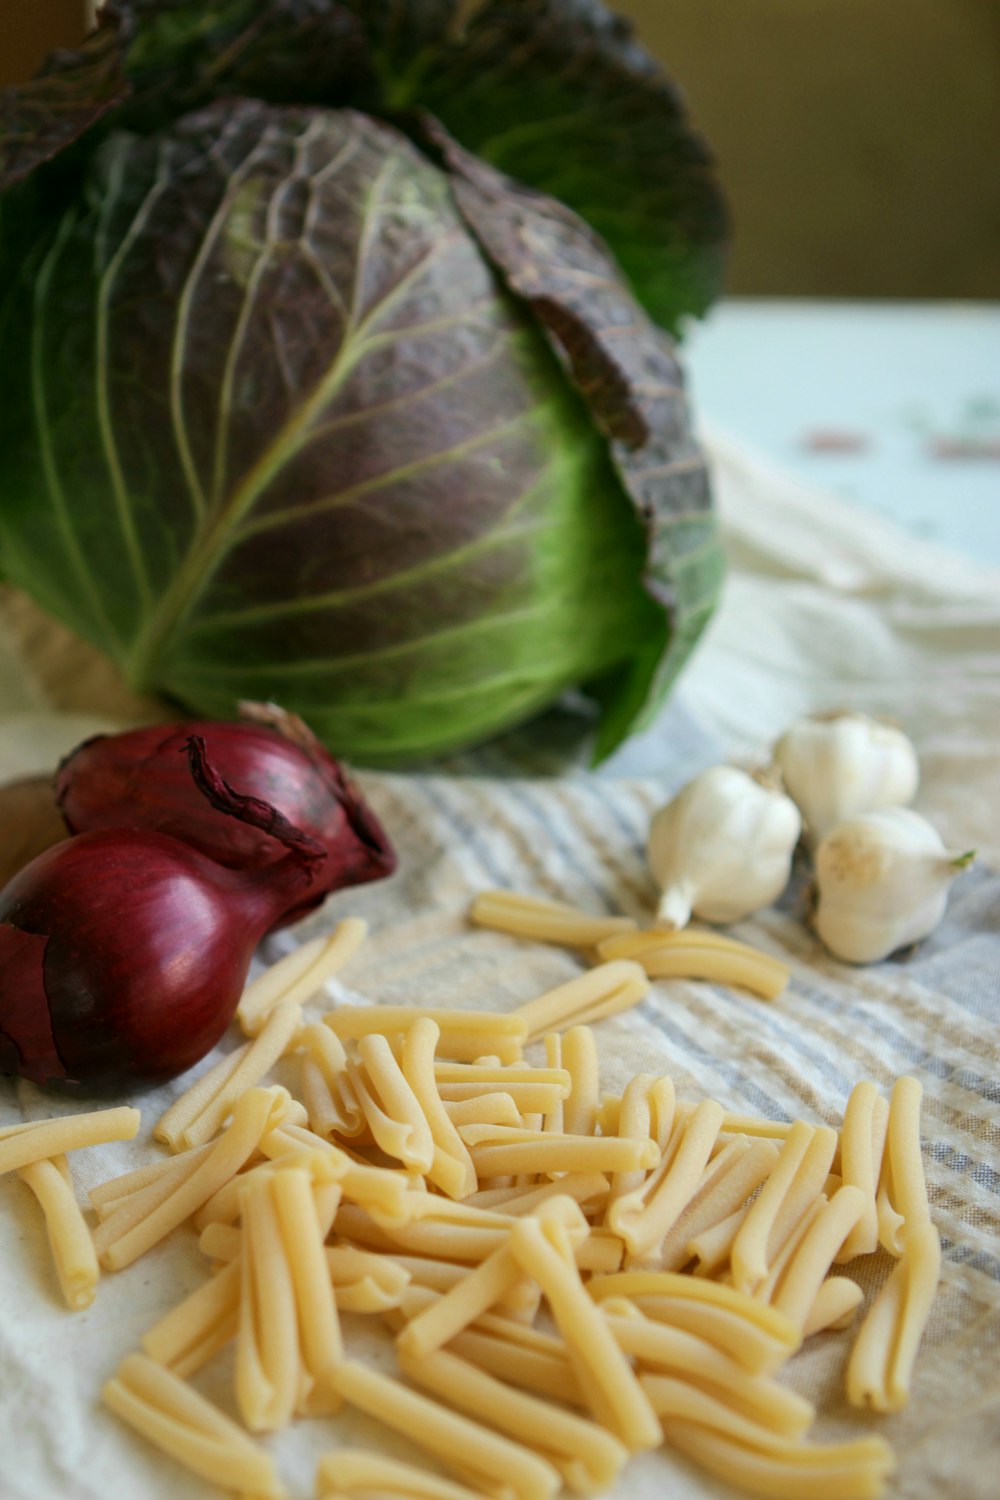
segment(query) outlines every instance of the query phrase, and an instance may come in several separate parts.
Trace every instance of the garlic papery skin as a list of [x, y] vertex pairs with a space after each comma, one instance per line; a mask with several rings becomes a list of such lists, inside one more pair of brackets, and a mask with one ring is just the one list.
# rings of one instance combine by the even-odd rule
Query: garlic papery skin
[[951, 882], [972, 861], [975, 853], [948, 851], [933, 826], [913, 810], [895, 807], [874, 810], [841, 822], [820, 843], [816, 856], [817, 903], [813, 920], [818, 935], [834, 956], [855, 964], [874, 963], [930, 934], [944, 916]]
[[791, 799], [735, 767], [717, 766], [697, 776], [653, 818], [648, 845], [648, 864], [661, 889], [656, 925], [671, 930], [684, 927], [692, 915], [711, 923], [732, 923], [772, 903], [781, 893], [789, 880], [792, 856], [801, 830], [801, 816]]
[[808, 842], [814, 847], [838, 822], [875, 808], [908, 805], [916, 793], [920, 773], [913, 744], [901, 730], [856, 712], [802, 718], [790, 727], [774, 747], [773, 757], [787, 791], [802, 812]]

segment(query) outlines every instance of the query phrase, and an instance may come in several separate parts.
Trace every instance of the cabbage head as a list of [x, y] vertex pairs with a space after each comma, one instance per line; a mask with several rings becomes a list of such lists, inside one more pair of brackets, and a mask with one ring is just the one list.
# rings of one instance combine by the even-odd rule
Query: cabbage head
[[113, 659], [131, 684], [207, 715], [228, 716], [242, 699], [276, 699], [305, 718], [338, 754], [373, 764], [412, 760], [479, 742], [581, 686], [602, 708], [597, 753], [606, 753], [660, 704], [713, 608], [722, 569], [704, 463], [693, 440], [671, 329], [706, 305], [716, 285], [724, 218], [707, 159], [668, 83], [616, 18], [592, 0], [526, 0], [484, 5], [463, 28], [447, 2], [118, 0], [78, 54], [57, 54], [35, 82], [0, 99], [0, 572]]

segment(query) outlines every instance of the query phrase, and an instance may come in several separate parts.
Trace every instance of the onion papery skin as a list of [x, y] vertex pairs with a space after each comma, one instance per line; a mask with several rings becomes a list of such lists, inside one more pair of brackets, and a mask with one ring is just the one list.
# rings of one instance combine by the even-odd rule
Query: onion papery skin
[[327, 850], [327, 860], [314, 864], [308, 883], [300, 887], [289, 910], [279, 914], [274, 926], [287, 926], [315, 907], [332, 891], [386, 877], [395, 871], [396, 857], [385, 830], [337, 761], [302, 726], [306, 739], [292, 740], [275, 728], [256, 723], [201, 721], [146, 728], [88, 740], [63, 760], [56, 778], [56, 799], [71, 834], [120, 827], [148, 829], [177, 837], [221, 865], [240, 870], [265, 870], [287, 854], [276, 838], [216, 810], [195, 787], [183, 751], [192, 734], [204, 740], [209, 760], [225, 781], [242, 793], [267, 802]]
[[119, 829], [81, 835], [49, 848], [21, 871], [0, 895], [0, 1066], [42, 1085], [57, 1080], [99, 1086], [162, 1083], [191, 1067], [217, 1043], [236, 1010], [256, 943], [273, 922], [276, 907], [288, 902], [299, 871], [293, 867], [268, 873], [229, 871], [182, 842], [154, 832]]

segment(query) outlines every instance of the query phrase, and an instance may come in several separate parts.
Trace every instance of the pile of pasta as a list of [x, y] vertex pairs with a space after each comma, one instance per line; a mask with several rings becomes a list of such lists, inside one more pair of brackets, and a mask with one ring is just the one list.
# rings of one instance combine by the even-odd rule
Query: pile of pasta
[[[678, 1100], [670, 1077], [639, 1073], [618, 1096], [601, 1092], [593, 1024], [642, 1000], [651, 981], [639, 958], [671, 949], [618, 918], [597, 922], [567, 907], [492, 892], [472, 912], [485, 925], [577, 947], [595, 960], [589, 970], [508, 1013], [344, 1004], [309, 1022], [301, 1009], [350, 958], [366, 934], [355, 918], [276, 963], [246, 990], [237, 1017], [246, 1039], [175, 1102], [153, 1130], [167, 1155], [91, 1189], [92, 1230], [75, 1200], [64, 1154], [84, 1145], [136, 1135], [138, 1111], [109, 1110], [0, 1131], [0, 1171], [17, 1170], [41, 1201], [67, 1303], [80, 1308], [92, 1300], [100, 1272], [129, 1266], [182, 1226], [198, 1234], [206, 1280], [150, 1329], [102, 1391], [107, 1406], [190, 1471], [248, 1498], [285, 1495], [273, 1456], [258, 1439], [304, 1417], [329, 1419], [347, 1404], [408, 1438], [434, 1460], [436, 1471], [353, 1448], [334, 1449], [318, 1465], [316, 1499], [548, 1500], [562, 1488], [595, 1495], [615, 1484], [631, 1455], [664, 1445], [746, 1492], [795, 1500], [863, 1500], [883, 1494], [894, 1456], [880, 1435], [832, 1445], [808, 1441], [815, 1408], [775, 1378], [807, 1338], [851, 1323], [864, 1294], [838, 1267], [883, 1247], [896, 1264], [861, 1324], [847, 1367], [848, 1401], [885, 1413], [903, 1406], [938, 1278], [940, 1244], [930, 1218], [919, 1145], [920, 1083], [900, 1077], [887, 1099], [868, 1081], [852, 1090], [841, 1128], [736, 1116], [714, 1100]], [[685, 942], [704, 967], [749, 968], [761, 986], [772, 960], [724, 940], [688, 933]], [[342, 1314], [382, 1320], [394, 1340], [395, 1374], [355, 1356]], [[199, 1393], [190, 1380], [232, 1343], [236, 1422]], [[280, 1060], [285, 1085], [266, 1080]]]

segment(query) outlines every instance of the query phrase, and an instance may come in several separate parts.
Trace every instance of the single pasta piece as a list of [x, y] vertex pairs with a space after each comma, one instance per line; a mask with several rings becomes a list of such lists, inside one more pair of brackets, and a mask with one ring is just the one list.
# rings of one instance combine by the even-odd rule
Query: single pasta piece
[[348, 1076], [347, 1058], [342, 1042], [328, 1027], [319, 1022], [302, 1027], [298, 1037], [302, 1049], [301, 1078], [303, 1098], [309, 1119], [309, 1128], [328, 1140], [334, 1134], [350, 1139], [362, 1134], [366, 1128], [364, 1117]]
[[211, 1143], [190, 1152], [183, 1153], [179, 1156], [165, 1156], [131, 1172], [106, 1180], [88, 1190], [88, 1198], [99, 1219], [106, 1218], [134, 1194], [167, 1177], [171, 1177], [176, 1181], [182, 1180], [185, 1171], [192, 1163], [202, 1161], [213, 1148]]
[[226, 1085], [248, 1055], [253, 1044], [248, 1041], [224, 1056], [184, 1091], [164, 1113], [154, 1127], [153, 1134], [155, 1139], [165, 1144], [174, 1152], [181, 1152], [183, 1132], [213, 1100]]
[[817, 1295], [837, 1252], [864, 1212], [867, 1200], [861, 1188], [849, 1185], [841, 1188], [817, 1215], [784, 1272], [772, 1299], [773, 1305], [793, 1322], [803, 1328]]
[[918, 1222], [928, 1222], [930, 1215], [920, 1142], [920, 1114], [922, 1087], [916, 1078], [900, 1077], [894, 1084], [889, 1106], [887, 1148], [891, 1163], [891, 1205], [902, 1218], [908, 1230]]
[[455, 1061], [473, 1061], [483, 1055], [486, 1048], [492, 1048], [503, 1065], [520, 1061], [522, 1049], [527, 1037], [527, 1027], [523, 1018], [516, 1012], [459, 1011], [399, 1006], [340, 1007], [325, 1014], [323, 1020], [343, 1041], [355, 1040], [371, 1033], [387, 1037], [403, 1033], [416, 1021], [426, 1017], [434, 1020], [441, 1030], [440, 1050], [444, 1056]]
[[215, 1136], [233, 1110], [237, 1101], [246, 1090], [259, 1084], [286, 1050], [301, 1026], [301, 1007], [290, 1001], [281, 1000], [270, 1012], [262, 1028], [234, 1070], [214, 1095], [179, 1131], [180, 1146], [189, 1149], [204, 1144]]
[[596, 917], [564, 903], [499, 889], [484, 891], [476, 898], [470, 911], [470, 920], [477, 925], [539, 941], [587, 949], [596, 947], [599, 942], [614, 934], [634, 931], [637, 925], [632, 919], [621, 917]]
[[[597, 1172], [568, 1172], [543, 1185], [497, 1190], [507, 1195], [493, 1204], [495, 1211], [503, 1215], [518, 1217], [534, 1211], [543, 1203], [556, 1196], [571, 1196], [589, 1212], [598, 1212], [606, 1197], [609, 1185], [607, 1175]], [[488, 1203], [483, 1200], [483, 1207], [489, 1207]]]
[[240, 1189], [243, 1247], [240, 1259], [240, 1298], [235, 1367], [235, 1398], [243, 1421], [251, 1432], [276, 1431], [287, 1425], [295, 1409], [301, 1385], [300, 1351], [293, 1280], [282, 1245], [282, 1237], [267, 1176], [250, 1181]]
[[460, 1409], [467, 1412], [542, 1454], [563, 1476], [571, 1488], [582, 1494], [592, 1494], [613, 1484], [629, 1457], [628, 1450], [611, 1434], [598, 1425], [522, 1391], [513, 1390], [495, 1377], [453, 1354], [441, 1350], [421, 1357], [400, 1351], [400, 1367], [404, 1375]]
[[774, 1373], [801, 1344], [801, 1333], [783, 1313], [729, 1286], [673, 1272], [626, 1271], [604, 1276], [594, 1276], [588, 1284], [587, 1290], [596, 1301], [624, 1296], [636, 1303], [640, 1310], [657, 1319], [698, 1334], [732, 1354], [747, 1370]]
[[432, 1182], [451, 1197], [459, 1199], [467, 1197], [477, 1189], [477, 1177], [469, 1152], [440, 1097], [434, 1066], [435, 1051], [440, 1037], [440, 1028], [431, 1018], [415, 1022], [404, 1035], [402, 1051], [402, 1073], [423, 1113], [433, 1142], [434, 1152], [427, 1174]]
[[633, 1452], [656, 1446], [660, 1440], [659, 1427], [628, 1362], [573, 1268], [572, 1250], [563, 1225], [529, 1218], [518, 1220], [510, 1231], [510, 1249], [524, 1271], [538, 1282], [571, 1354], [571, 1364], [596, 1417]]
[[[614, 1132], [602, 1126], [602, 1135], [645, 1141], [653, 1138], [653, 1114], [652, 1091], [662, 1081], [647, 1073], [640, 1073], [633, 1076], [625, 1088], [618, 1107]], [[611, 1213], [620, 1199], [641, 1189], [646, 1180], [646, 1168], [639, 1166], [614, 1172], [603, 1222], [609, 1226]], [[673, 1083], [665, 1079], [672, 1093]]]
[[728, 940], [712, 940], [713, 935], [683, 931], [673, 934], [647, 933], [627, 934], [620, 938], [612, 938], [599, 944], [597, 950], [603, 960], [618, 956], [637, 960], [650, 978], [673, 978], [702, 979], [744, 988], [764, 1000], [774, 1000], [786, 989], [791, 973], [786, 965], [754, 948]]
[[363, 1114], [378, 1146], [388, 1155], [402, 1162], [407, 1168], [422, 1174], [427, 1172], [434, 1160], [434, 1142], [426, 1117], [385, 1036], [368, 1033], [357, 1041], [358, 1064], [348, 1057], [349, 1077]]
[[507, 1383], [574, 1406], [585, 1406], [584, 1398], [565, 1354], [553, 1355], [547, 1352], [520, 1346], [486, 1331], [477, 1325], [456, 1336], [449, 1346], [450, 1351]]
[[595, 1037], [590, 1027], [576, 1026], [567, 1031], [562, 1040], [562, 1061], [572, 1080], [571, 1093], [564, 1107], [563, 1128], [566, 1133], [591, 1136], [595, 1133], [599, 1096], [599, 1068]]
[[[544, 1111], [541, 1126], [542, 1132], [560, 1134], [564, 1134], [564, 1101], [560, 1099], [554, 1101], [550, 1108]], [[562, 1039], [558, 1032], [546, 1033], [543, 1039], [547, 1064], [552, 1069], [562, 1067]]]
[[[361, 1209], [348, 1204], [338, 1211], [335, 1226], [337, 1233], [355, 1243], [394, 1255], [403, 1252], [471, 1265], [477, 1264], [506, 1242], [509, 1231], [509, 1220], [500, 1228], [483, 1228], [449, 1222], [424, 1220], [405, 1224], [380, 1226]], [[605, 1251], [593, 1256], [589, 1238], [578, 1248], [579, 1262], [608, 1259]]]
[[520, 1500], [551, 1500], [560, 1487], [560, 1476], [553, 1466], [521, 1445], [496, 1434], [389, 1377], [350, 1359], [338, 1366], [331, 1378], [343, 1399], [416, 1442], [462, 1476], [475, 1475], [481, 1485], [489, 1482], [497, 1475], [502, 1475]]
[[48, 1237], [62, 1294], [68, 1306], [75, 1311], [86, 1308], [93, 1302], [99, 1277], [99, 1266], [90, 1231], [76, 1200], [65, 1157], [55, 1161], [46, 1160], [33, 1162], [18, 1169], [18, 1174], [35, 1196], [44, 1214]]
[[792, 1129], [793, 1122], [776, 1121], [732, 1113], [728, 1113], [724, 1116], [721, 1133], [739, 1134], [779, 1141], [785, 1140]]
[[831, 1164], [837, 1149], [838, 1133], [829, 1127], [821, 1126], [816, 1128], [785, 1195], [775, 1214], [767, 1240], [766, 1253], [770, 1267], [806, 1211], [827, 1188]]
[[815, 1417], [815, 1409], [812, 1404], [764, 1375], [750, 1373], [735, 1359], [708, 1341], [682, 1329], [659, 1324], [642, 1315], [616, 1316], [619, 1299], [611, 1299], [603, 1305], [609, 1326], [621, 1348], [638, 1359], [640, 1367], [648, 1371], [675, 1373], [729, 1404], [748, 1418], [784, 1435], [799, 1436], [808, 1429]]
[[641, 1377], [641, 1384], [657, 1414], [662, 1418], [692, 1421], [723, 1434], [750, 1449], [821, 1469], [831, 1462], [850, 1463], [860, 1457], [865, 1461], [875, 1452], [882, 1454], [882, 1445], [876, 1438], [874, 1450], [871, 1439], [825, 1447], [807, 1446], [797, 1437], [778, 1432], [737, 1412], [724, 1400], [682, 1379], [658, 1374], [646, 1374]]
[[345, 1244], [325, 1248], [325, 1252], [338, 1310], [370, 1314], [381, 1314], [400, 1305], [404, 1295], [411, 1282], [411, 1273], [403, 1266], [388, 1256], [373, 1254]]
[[652, 1176], [640, 1193], [627, 1195], [612, 1205], [608, 1215], [608, 1226], [624, 1240], [629, 1254], [633, 1259], [641, 1259], [651, 1254], [677, 1220], [692, 1198], [716, 1141], [724, 1112], [721, 1105], [710, 1099], [702, 1102], [685, 1122], [676, 1154], [665, 1168]]
[[319, 1460], [316, 1479], [316, 1500], [342, 1500], [346, 1497], [367, 1496], [375, 1493], [403, 1497], [407, 1500], [482, 1500], [481, 1494], [453, 1481], [435, 1475], [409, 1464], [367, 1451], [340, 1448]]
[[241, 1268], [237, 1259], [204, 1283], [160, 1319], [142, 1338], [143, 1348], [149, 1357], [185, 1379], [196, 1373], [210, 1358], [236, 1336], [239, 1315]]
[[649, 982], [641, 966], [630, 961], [604, 963], [520, 1006], [513, 1014], [522, 1020], [527, 1029], [526, 1042], [534, 1040], [551, 1030], [561, 1030], [572, 1024], [582, 1024], [616, 1014], [633, 1006], [649, 992]]
[[845, 1184], [857, 1186], [865, 1195], [865, 1208], [861, 1217], [846, 1239], [837, 1257], [838, 1263], [844, 1263], [858, 1255], [873, 1253], [878, 1246], [878, 1222], [876, 1198], [889, 1116], [889, 1105], [871, 1082], [861, 1081], [852, 1091], [846, 1106], [841, 1134], [840, 1158], [842, 1179]]
[[325, 1230], [317, 1214], [311, 1182], [305, 1171], [290, 1169], [276, 1171], [270, 1185], [271, 1197], [276, 1210], [284, 1258], [290, 1271], [294, 1292], [301, 1362], [313, 1385], [304, 1408], [312, 1415], [336, 1409], [327, 1380], [330, 1371], [343, 1356], [340, 1328], [329, 1263], [324, 1244]]
[[860, 1304], [864, 1299], [864, 1294], [860, 1286], [849, 1278], [832, 1275], [824, 1281], [818, 1291], [803, 1326], [803, 1337], [807, 1338], [816, 1333], [830, 1329], [842, 1329], [850, 1325]]
[[503, 1245], [411, 1321], [397, 1339], [397, 1349], [400, 1355], [422, 1358], [441, 1348], [497, 1303], [522, 1279], [523, 1274], [508, 1245]]
[[734, 1286], [747, 1294], [752, 1293], [767, 1275], [769, 1243], [775, 1221], [815, 1133], [814, 1128], [802, 1121], [795, 1121], [782, 1147], [777, 1161], [734, 1239], [730, 1256]]
[[887, 1478], [895, 1467], [891, 1449], [877, 1437], [844, 1447], [801, 1446], [784, 1455], [765, 1454], [695, 1421], [669, 1418], [662, 1422], [666, 1443], [738, 1489], [776, 1500], [878, 1500], [885, 1492]]
[[367, 935], [367, 924], [359, 918], [344, 918], [328, 936], [311, 940], [273, 964], [246, 988], [237, 1009], [236, 1017], [246, 1035], [256, 1036], [274, 1007], [280, 1003], [290, 1001], [301, 1005], [311, 999], [334, 974], [340, 971], [357, 951]]
[[892, 1164], [890, 1153], [886, 1148], [883, 1158], [876, 1200], [876, 1209], [879, 1243], [890, 1254], [897, 1258], [902, 1254], [905, 1219], [893, 1206]]
[[135, 1138], [141, 1121], [140, 1112], [135, 1108], [119, 1107], [89, 1113], [44, 1119], [29, 1123], [0, 1140], [0, 1175], [29, 1165], [35, 1162], [51, 1159], [82, 1147]]
[[278, 1479], [272, 1458], [249, 1439], [244, 1431], [175, 1375], [142, 1355], [134, 1354], [124, 1360], [115, 1377], [106, 1383], [101, 1394], [105, 1404], [141, 1435], [196, 1474], [229, 1490], [236, 1489], [264, 1500], [285, 1500], [286, 1492]]
[[905, 1232], [902, 1255], [862, 1323], [850, 1357], [847, 1374], [847, 1397], [853, 1406], [869, 1405], [879, 1412], [898, 1411], [907, 1404], [916, 1352], [928, 1321], [940, 1273], [941, 1252], [939, 1235], [931, 1221], [918, 1219]]
[[[519, 1128], [524, 1127], [524, 1117], [518, 1108], [511, 1094], [507, 1092], [490, 1092], [455, 1100], [440, 1093], [442, 1105], [452, 1126], [477, 1123], [501, 1124]], [[554, 1089], [545, 1099], [545, 1108], [550, 1108], [559, 1096]], [[444, 1085], [444, 1091], [450, 1086]]]
[[601, 1136], [589, 1137], [551, 1134], [544, 1132], [483, 1125], [463, 1127], [460, 1132], [470, 1152], [480, 1178], [516, 1173], [542, 1174], [559, 1172], [632, 1170], [655, 1167], [659, 1160], [659, 1150], [654, 1141]]

